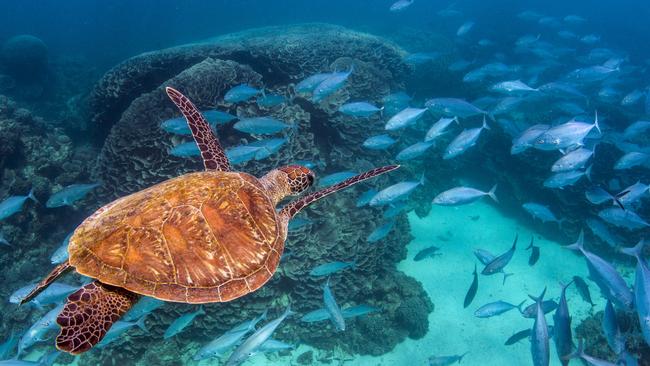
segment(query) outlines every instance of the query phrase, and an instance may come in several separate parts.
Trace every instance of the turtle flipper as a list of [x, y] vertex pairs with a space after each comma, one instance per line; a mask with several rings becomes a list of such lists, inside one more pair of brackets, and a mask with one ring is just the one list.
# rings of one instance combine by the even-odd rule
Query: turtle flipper
[[63, 309], [57, 318], [57, 323], [62, 327], [56, 339], [56, 346], [59, 350], [74, 354], [79, 354], [89, 350], [103, 338], [111, 327], [137, 300], [137, 295], [124, 289], [103, 284], [97, 280], [84, 286], [69, 296]]
[[310, 194], [288, 204], [281, 209], [279, 216], [285, 218], [290, 219], [293, 217], [304, 208], [322, 198], [360, 182], [399, 168], [399, 165], [391, 165], [377, 168], [376, 168], [361, 174], [354, 176], [339, 183], [319, 191]]
[[54, 268], [49, 275], [39, 282], [34, 289], [20, 301], [19, 306], [31, 300], [50, 285], [55, 280], [69, 269], [70, 265], [68, 261], [65, 261]]
[[231, 171], [230, 163], [224, 151], [217, 138], [212, 131], [209, 125], [204, 117], [191, 101], [183, 94], [171, 87], [166, 87], [166, 92], [169, 97], [180, 110], [186, 119], [195, 141], [200, 150], [204, 165], [206, 170]]

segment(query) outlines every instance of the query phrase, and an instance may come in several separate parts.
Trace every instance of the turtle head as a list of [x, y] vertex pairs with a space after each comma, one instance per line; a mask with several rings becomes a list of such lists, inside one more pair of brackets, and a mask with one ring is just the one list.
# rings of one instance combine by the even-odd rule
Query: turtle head
[[315, 174], [309, 169], [303, 166], [297, 165], [291, 165], [285, 166], [278, 169], [286, 174], [286, 183], [289, 189], [289, 194], [294, 195], [300, 194], [312, 185], [315, 179]]

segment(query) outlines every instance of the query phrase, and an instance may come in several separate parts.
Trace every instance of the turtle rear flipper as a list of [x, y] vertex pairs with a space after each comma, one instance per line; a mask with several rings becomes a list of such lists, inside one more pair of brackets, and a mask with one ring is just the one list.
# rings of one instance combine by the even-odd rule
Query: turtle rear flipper
[[102, 340], [110, 328], [137, 300], [138, 296], [124, 289], [103, 284], [97, 280], [84, 286], [69, 296], [63, 309], [57, 318], [57, 323], [61, 326], [61, 330], [56, 339], [56, 345], [58, 349], [72, 354], [79, 354], [87, 351]]

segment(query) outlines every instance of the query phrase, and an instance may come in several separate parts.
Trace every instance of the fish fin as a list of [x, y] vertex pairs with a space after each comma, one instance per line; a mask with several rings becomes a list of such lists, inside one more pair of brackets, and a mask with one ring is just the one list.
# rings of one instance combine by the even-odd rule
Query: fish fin
[[30, 291], [19, 303], [19, 306], [35, 298], [38, 294], [44, 290], [53, 282], [64, 273], [71, 267], [68, 261], [66, 261], [56, 266], [49, 275], [40, 281], [35, 288]]
[[547, 288], [545, 287], [541, 294], [537, 297], [536, 297], [532, 295], [528, 295], [529, 297], [537, 303], [539, 303], [541, 304], [545, 295]]
[[487, 193], [487, 195], [497, 203], [499, 203], [499, 201], [496, 195], [495, 194], [496, 189], [497, 189], [498, 184], [495, 184]]
[[422, 172], [421, 177], [420, 175], [419, 185], [422, 185], [423, 186], [426, 182], [427, 181], [425, 176], [425, 172]]
[[121, 288], [102, 284], [98, 280], [81, 288], [69, 296], [63, 309], [56, 319], [57, 323], [62, 327], [56, 339], [56, 345], [57, 349], [73, 354], [79, 354], [87, 351], [101, 341], [111, 327], [138, 299], [137, 295]]
[[502, 285], [505, 285], [505, 283], [508, 277], [512, 276], [513, 275], [515, 274], [513, 273], [509, 273], [503, 272], [503, 278]]
[[461, 363], [461, 362], [465, 355], [466, 356], [469, 352], [470, 351], [466, 351], [466, 352], [460, 355], [457, 362], [460, 363]]
[[473, 274], [473, 275], [477, 275], [477, 264], [475, 263]]
[[518, 240], [518, 233], [517, 233], [512, 245], [511, 249], [513, 250], [516, 249], [516, 245]]
[[526, 250], [531, 249], [533, 248], [534, 240], [534, 236], [531, 236], [531, 240], [529, 245], [526, 249]]
[[458, 125], [460, 125], [460, 124], [459, 120], [457, 116], [454, 116], [452, 120]]
[[40, 204], [40, 203], [36, 197], [34, 195], [34, 189], [33, 186], [27, 196], [27, 198], [31, 199], [33, 201], [38, 204]]
[[197, 315], [205, 315], [206, 313], [204, 309], [203, 305], [200, 305], [198, 310], [197, 311]]
[[146, 326], [145, 322], [145, 318], [148, 316], [146, 314], [140, 318], [135, 324], [137, 326], [146, 333], [149, 333], [149, 331]]
[[620, 251], [625, 254], [636, 257], [639, 261], [643, 261], [642, 255], [643, 249], [645, 245], [644, 240], [644, 238], [641, 238], [637, 244], [634, 247], [630, 248], [621, 248]]
[[595, 112], [595, 116], [594, 127], [598, 130], [599, 134], [602, 134], [598, 121], [598, 113], [596, 109]]
[[581, 229], [579, 236], [576, 242], [565, 247], [565, 248], [573, 250], [584, 251], [584, 231], [585, 230]]
[[521, 314], [523, 314], [522, 306], [526, 303], [527, 300], [523, 300], [523, 301], [519, 303], [516, 307]]
[[618, 197], [612, 197], [613, 202], [614, 204], [619, 206], [621, 209], [625, 210], [625, 208], [623, 204]]
[[[483, 116], [483, 120], [482, 127], [480, 128], [484, 129], [491, 130], [491, 129], [487, 123], [486, 120], [485, 115]], [[490, 119], [494, 121], [494, 117], [490, 115]]]
[[385, 167], [376, 168], [366, 172], [347, 179], [342, 182], [316, 192], [312, 193], [297, 200], [291, 202], [286, 205], [280, 210], [279, 215], [282, 218], [286, 219], [286, 225], [288, 221], [303, 209], [309, 205], [324, 197], [355, 184], [388, 172], [399, 168], [399, 165], [390, 165]]
[[592, 182], [591, 172], [593, 165], [593, 164], [589, 166], [585, 171], [585, 175], [590, 182]]
[[573, 282], [574, 284], [574, 279], [570, 279], [572, 280], [570, 281], [569, 282], [565, 284], [561, 281], [559, 281], [559, 285], [562, 287], [562, 291], [566, 290], [566, 288], [568, 288]]

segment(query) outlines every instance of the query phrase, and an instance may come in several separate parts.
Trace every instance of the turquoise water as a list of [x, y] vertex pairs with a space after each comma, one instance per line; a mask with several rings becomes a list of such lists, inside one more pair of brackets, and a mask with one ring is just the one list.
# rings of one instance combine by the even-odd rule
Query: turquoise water
[[[639, 2], [550, 2], [312, 1], [247, 2], [51, 2], [7, 4], [0, 15], [0, 293], [0, 365], [468, 365], [650, 365], [650, 301], [643, 240], [650, 232], [650, 86], [648, 82], [647, 5]], [[58, 265], [62, 274], [52, 285], [26, 298], [31, 289]], [[535, 298], [544, 291], [545, 316], [535, 314]], [[510, 336], [527, 329], [531, 333], [509, 343]], [[485, 316], [485, 307], [500, 307], [496, 314]]]

